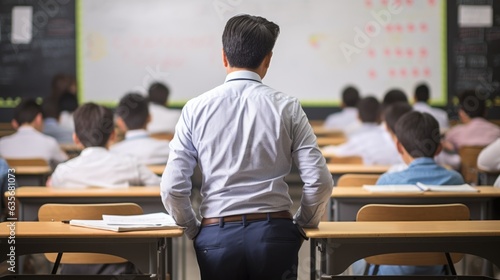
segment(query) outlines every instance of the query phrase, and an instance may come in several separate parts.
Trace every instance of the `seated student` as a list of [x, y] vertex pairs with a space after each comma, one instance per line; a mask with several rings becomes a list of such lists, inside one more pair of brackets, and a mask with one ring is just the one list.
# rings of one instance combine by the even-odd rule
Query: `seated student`
[[[433, 157], [440, 152], [442, 148], [440, 143], [439, 124], [430, 114], [413, 111], [402, 116], [396, 123], [395, 130], [398, 152], [402, 155], [403, 159], [408, 166], [406, 170], [381, 175], [377, 182], [377, 185], [414, 184], [418, 182], [433, 185], [455, 185], [464, 184], [464, 180], [460, 174], [453, 170], [448, 170], [440, 166], [434, 161]], [[412, 266], [380, 265], [378, 275], [438, 275], [443, 273], [443, 266]]]
[[384, 96], [382, 103], [382, 107], [383, 109], [392, 104], [398, 102], [404, 102], [408, 103], [408, 98], [404, 91], [403, 91], [399, 89], [396, 88], [388, 90]]
[[[491, 172], [500, 172], [500, 138], [490, 144], [481, 151], [478, 157], [477, 161], [477, 165], [480, 169]], [[495, 187], [500, 187], [500, 175], [496, 180], [494, 184]]]
[[357, 103], [359, 102], [360, 98], [358, 90], [355, 87], [349, 86], [343, 90], [342, 95], [342, 103], [341, 105], [342, 111], [331, 114], [326, 118], [324, 123], [324, 127], [330, 129], [339, 129], [347, 132], [351, 130], [356, 129], [360, 124], [358, 117]]
[[441, 109], [431, 107], [428, 103], [430, 96], [430, 90], [426, 83], [422, 83], [415, 88], [414, 97], [415, 102], [412, 108], [417, 111], [424, 112], [431, 114], [438, 121], [441, 130], [447, 130], [449, 127], [449, 120], [447, 112]]
[[[384, 111], [383, 115], [384, 125], [392, 141], [396, 144], [395, 126], [396, 122], [404, 115], [409, 112], [413, 110], [412, 106], [406, 102], [397, 102], [388, 106]], [[387, 172], [401, 171], [407, 168], [407, 166], [403, 161], [399, 164], [395, 164], [391, 166], [391, 167]]]
[[382, 126], [380, 126], [380, 104], [376, 98], [372, 97], [367, 97], [360, 100], [358, 104], [358, 112], [359, 118], [362, 123], [360, 127], [354, 133], [350, 134], [347, 142], [343, 144], [335, 146], [328, 146], [323, 148], [324, 152], [332, 153], [339, 157], [346, 156], [361, 156], [364, 164], [371, 165], [390, 165], [402, 163], [402, 160], [397, 151], [394, 144]]
[[74, 131], [66, 127], [61, 126], [59, 122], [60, 112], [58, 106], [57, 101], [51, 98], [48, 98], [43, 101], [42, 107], [43, 125], [43, 133], [56, 139], [59, 144], [72, 144], [73, 142], [72, 135]]
[[460, 158], [457, 153], [460, 148], [466, 146], [486, 146], [493, 142], [500, 137], [500, 128], [496, 125], [490, 122], [484, 118], [486, 111], [486, 107], [485, 100], [476, 96], [475, 91], [471, 90], [462, 93], [459, 97], [459, 106], [458, 115], [462, 124], [456, 125], [448, 130], [445, 134], [442, 144], [445, 152], [437, 158], [440, 163], [449, 165], [456, 169], [460, 167]]
[[167, 107], [170, 91], [168, 87], [162, 83], [156, 82], [151, 85], [148, 91], [149, 104], [149, 109], [151, 116], [151, 122], [148, 124], [147, 129], [150, 134], [163, 133], [174, 133], [177, 122], [180, 118], [181, 110], [173, 109]]
[[125, 132], [125, 139], [111, 146], [109, 151], [116, 153], [134, 156], [142, 163], [147, 165], [160, 164], [166, 164], [169, 153], [169, 141], [155, 139], [149, 136], [146, 130], [147, 123], [151, 120], [148, 107], [148, 100], [142, 95], [135, 93], [131, 93], [124, 96], [120, 101], [116, 110], [117, 118], [116, 122], [118, 127]]
[[67, 155], [60, 147], [55, 139], [40, 132], [43, 128], [42, 113], [41, 107], [33, 99], [28, 99], [19, 104], [14, 111], [14, 117], [12, 121], [12, 126], [18, 131], [11, 135], [0, 138], [0, 156], [7, 159], [11, 158], [14, 159], [41, 158], [45, 160], [53, 166], [68, 159]]
[[108, 144], [114, 140], [115, 135], [113, 117], [113, 112], [109, 109], [93, 103], [88, 103], [78, 108], [74, 113], [75, 128], [75, 132], [73, 136], [75, 143], [84, 147], [80, 155], [62, 164], [58, 165], [47, 184], [57, 188], [80, 188], [90, 186], [94, 186], [112, 188], [146, 185], [159, 186], [160, 182], [160, 178], [148, 169], [146, 165], [140, 164], [136, 158], [129, 156], [112, 153], [107, 149]]

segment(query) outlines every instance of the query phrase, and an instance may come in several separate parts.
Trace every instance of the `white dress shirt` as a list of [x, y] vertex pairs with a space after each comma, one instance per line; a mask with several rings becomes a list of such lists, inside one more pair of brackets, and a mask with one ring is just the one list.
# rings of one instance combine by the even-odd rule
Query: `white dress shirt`
[[108, 188], [124, 188], [130, 186], [139, 186], [143, 185], [150, 186], [158, 186], [161, 179], [144, 165], [139, 163], [137, 159], [130, 156], [115, 154], [103, 147], [90, 147], [84, 149], [79, 156], [58, 165], [51, 177], [51, 185], [55, 188], [82, 188], [90, 186], [94, 186]]
[[428, 104], [424, 102], [417, 102], [413, 105], [413, 109], [416, 111], [423, 112], [427, 113], [431, 115], [438, 121], [439, 125], [441, 131], [445, 130], [449, 128], [449, 120], [447, 112], [441, 109], [432, 107]]
[[392, 140], [389, 134], [383, 127], [378, 124], [372, 123], [363, 123], [356, 133], [349, 136], [349, 140], [343, 144], [335, 146], [327, 146], [322, 149], [326, 152], [332, 153], [338, 156], [361, 156], [365, 165], [394, 165], [404, 163], [400, 155], [397, 151], [396, 144]]
[[361, 124], [358, 117], [358, 109], [355, 107], [345, 107], [339, 112], [334, 113], [329, 115], [325, 120], [324, 127], [328, 129], [339, 129], [343, 131], [348, 134], [357, 129]]
[[199, 223], [191, 206], [190, 197], [192, 185], [191, 176], [198, 163], [202, 176], [200, 215], [206, 218], [251, 213], [261, 213], [291, 210], [292, 201], [288, 193], [288, 186], [284, 179], [291, 171], [292, 161], [296, 164], [304, 184], [300, 208], [295, 215], [295, 219], [299, 225], [306, 227], [315, 227], [319, 222], [331, 193], [334, 181], [325, 164], [325, 160], [317, 146], [316, 139], [308, 120], [297, 99], [279, 92], [263, 84], [259, 75], [250, 71], [237, 71], [227, 75], [225, 83], [187, 102], [184, 108], [173, 139], [170, 143], [170, 156], [162, 178], [161, 193], [165, 207], [179, 225], [187, 227], [186, 233], [189, 238], [193, 238], [198, 230]]
[[52, 118], [45, 118], [43, 124], [43, 133], [56, 139], [56, 141], [60, 144], [73, 144], [73, 131], [70, 129], [66, 127], [61, 126], [57, 120], [58, 119]]
[[11, 135], [2, 137], [0, 140], [0, 156], [4, 158], [14, 158], [18, 159], [29, 158], [40, 158], [45, 159], [48, 163], [52, 163], [56, 164], [64, 161], [68, 159], [67, 155], [60, 147], [57, 141], [52, 137], [45, 135], [29, 125], [22, 125], [17, 131], [17, 132]]
[[[478, 167], [483, 170], [492, 172], [496, 172], [500, 171], [500, 138], [490, 144], [481, 151], [478, 157], [477, 164]], [[500, 175], [494, 183], [494, 187], [500, 187]]]
[[147, 126], [147, 130], [150, 134], [161, 133], [172, 133], [175, 131], [175, 127], [180, 117], [181, 110], [167, 108], [167, 107], [152, 103], [149, 103], [149, 111], [151, 116], [151, 120]]
[[110, 151], [114, 153], [129, 155], [137, 158], [139, 162], [146, 165], [165, 164], [167, 163], [169, 151], [169, 141], [156, 139], [150, 137], [147, 131], [143, 129], [136, 130], [126, 131], [124, 140], [117, 143], [110, 147]]

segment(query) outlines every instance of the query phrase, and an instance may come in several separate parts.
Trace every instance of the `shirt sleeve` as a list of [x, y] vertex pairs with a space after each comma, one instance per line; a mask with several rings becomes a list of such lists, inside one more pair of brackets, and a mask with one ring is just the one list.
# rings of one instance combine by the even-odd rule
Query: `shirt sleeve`
[[185, 232], [188, 238], [193, 239], [197, 234], [199, 229], [200, 223], [197, 219], [191, 204], [190, 198], [192, 186], [191, 176], [193, 175], [197, 162], [197, 153], [192, 143], [191, 133], [187, 124], [189, 119], [187, 115], [186, 109], [184, 109], [175, 131], [174, 137], [170, 143], [170, 150], [169, 159], [163, 174], [161, 181], [161, 197], [164, 205], [167, 211], [174, 219], [178, 225], [186, 227]]
[[142, 164], [138, 164], [139, 180], [141, 184], [141, 185], [148, 186], [159, 186], [160, 184], [160, 177], [150, 170], [146, 165]]
[[326, 208], [327, 203], [330, 198], [333, 187], [333, 179], [326, 165], [325, 159], [322, 154], [317, 145], [316, 138], [307, 118], [300, 105], [297, 105], [294, 118], [293, 137], [293, 146], [292, 153], [293, 159], [299, 171], [299, 175], [304, 183], [300, 205], [298, 210], [294, 217], [295, 221], [302, 227], [317, 227]]
[[478, 157], [477, 164], [479, 168], [488, 171], [499, 171], [500, 169], [500, 157], [498, 156], [500, 153], [500, 139], [498, 139], [483, 149], [480, 153]]
[[67, 154], [63, 151], [55, 139], [52, 144], [53, 148], [52, 149], [52, 159], [56, 164], [59, 163], [66, 161], [69, 158]]

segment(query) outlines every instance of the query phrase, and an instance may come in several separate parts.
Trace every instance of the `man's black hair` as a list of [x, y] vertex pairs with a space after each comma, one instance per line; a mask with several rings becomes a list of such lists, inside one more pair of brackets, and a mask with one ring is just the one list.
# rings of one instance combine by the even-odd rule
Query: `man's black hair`
[[148, 100], [143, 95], [136, 93], [130, 93], [122, 97], [116, 109], [116, 114], [123, 119], [125, 124], [129, 130], [140, 129], [144, 128], [147, 124], [149, 113]]
[[398, 140], [409, 154], [414, 158], [427, 157], [434, 157], [440, 143], [440, 136], [439, 125], [436, 119], [431, 114], [413, 111], [405, 114], [398, 120], [395, 126], [395, 133]]

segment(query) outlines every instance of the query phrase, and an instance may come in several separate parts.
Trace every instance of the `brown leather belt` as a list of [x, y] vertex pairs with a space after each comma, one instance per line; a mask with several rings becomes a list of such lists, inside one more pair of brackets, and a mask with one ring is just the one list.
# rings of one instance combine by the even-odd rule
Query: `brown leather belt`
[[245, 221], [267, 220], [268, 218], [273, 219], [292, 219], [292, 215], [287, 211], [279, 211], [281, 212], [260, 213], [256, 213], [239, 215], [235, 215], [218, 218], [203, 218], [201, 222], [203, 226], [215, 224], [231, 222], [242, 222], [245, 217]]

